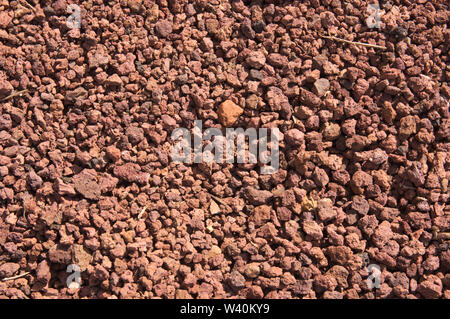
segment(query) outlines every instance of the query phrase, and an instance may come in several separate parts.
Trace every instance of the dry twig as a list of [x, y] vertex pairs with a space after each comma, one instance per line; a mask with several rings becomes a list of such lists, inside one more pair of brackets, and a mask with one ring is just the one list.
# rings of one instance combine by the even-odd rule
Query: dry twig
[[34, 12], [36, 12], [36, 10], [31, 4], [26, 1], [28, 0], [23, 0], [21, 1], [20, 2], [20, 3], [25, 5], [26, 6]]
[[16, 91], [14, 92], [8, 96], [2, 99], [1, 101], [6, 101], [16, 96], [21, 96], [26, 93], [30, 91], [28, 89], [24, 89], [26, 90]]
[[368, 47], [376, 48], [378, 49], [387, 50], [387, 48], [383, 46], [372, 44], [360, 42], [351, 41], [335, 37], [336, 36], [329, 36], [321, 34], [320, 36], [323, 38], [345, 43], [363, 46]]
[[30, 274], [30, 272], [26, 272], [15, 276], [9, 277], [2, 279], [3, 282], [17, 279], [25, 276], [29, 274]]
[[147, 208], [147, 206], [144, 206], [140, 213], [138, 214], [137, 218], [140, 219], [141, 219]]

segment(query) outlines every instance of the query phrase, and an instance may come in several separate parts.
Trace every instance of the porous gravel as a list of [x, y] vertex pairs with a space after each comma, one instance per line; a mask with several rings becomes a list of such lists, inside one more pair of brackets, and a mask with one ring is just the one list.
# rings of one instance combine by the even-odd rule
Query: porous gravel
[[[380, 1], [380, 28], [369, 28], [365, 20], [371, 17], [367, 2], [328, 0], [282, 1], [167, 0], [75, 1], [81, 7], [81, 28], [68, 28], [68, 0], [0, 0], [0, 298], [450, 298], [450, 212], [448, 187], [450, 158], [449, 77], [450, 12], [447, 1]], [[275, 174], [261, 174], [259, 164], [182, 164], [173, 162], [171, 133], [178, 127], [192, 129], [195, 120], [202, 120], [203, 127], [280, 128], [280, 169]], [[81, 288], [67, 287], [68, 265], [76, 264], [81, 272]], [[381, 267], [379, 288], [368, 287], [369, 263]], [[370, 46], [342, 42], [338, 39], [366, 43]]]

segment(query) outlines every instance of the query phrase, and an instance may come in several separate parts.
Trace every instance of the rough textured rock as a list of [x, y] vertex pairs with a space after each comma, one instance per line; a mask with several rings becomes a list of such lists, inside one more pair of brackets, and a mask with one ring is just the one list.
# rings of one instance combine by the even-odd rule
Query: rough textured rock
[[320, 226], [314, 221], [304, 221], [303, 224], [303, 231], [314, 240], [318, 240], [322, 238], [323, 236], [323, 234]]
[[[81, 28], [71, 22], [70, 1], [19, 1], [0, 1], [0, 281], [5, 276], [24, 276], [0, 282], [0, 298], [40, 299], [44, 298], [91, 299], [143, 298], [242, 299], [246, 298], [321, 299], [450, 298], [448, 273], [450, 269], [448, 202], [450, 114], [448, 6], [444, 1], [380, 1], [380, 29], [372, 28], [366, 1], [277, 1], [173, 0], [73, 1], [81, 10]], [[257, 162], [236, 163], [237, 148], [232, 162], [206, 162], [202, 156], [210, 152], [220, 155], [215, 146], [225, 139], [218, 135], [207, 140], [208, 129], [224, 133], [229, 127], [258, 130]], [[81, 267], [81, 288], [67, 287], [67, 266], [72, 264]], [[381, 268], [381, 287], [369, 290], [367, 280], [371, 263]], [[173, 150], [183, 144], [182, 152], [196, 157], [194, 162], [175, 160]], [[276, 163], [277, 172], [261, 171], [261, 167]], [[266, 140], [259, 129], [267, 129], [268, 152], [263, 149]], [[202, 121], [202, 136], [193, 130], [198, 121]], [[270, 134], [277, 127], [279, 146]]]
[[136, 182], [142, 184], [148, 183], [148, 182], [150, 178], [150, 174], [141, 171], [139, 166], [136, 164], [128, 163], [121, 166], [116, 166], [114, 169], [114, 175], [118, 177], [120, 180], [124, 180], [130, 182]]
[[217, 113], [222, 124], [226, 127], [230, 127], [238, 120], [239, 116], [243, 113], [243, 109], [230, 100], [225, 100], [219, 107]]
[[233, 289], [238, 290], [239, 290], [245, 287], [245, 279], [243, 275], [236, 271], [234, 271], [229, 275], [228, 282]]
[[314, 83], [314, 91], [317, 95], [317, 96], [321, 97], [328, 91], [330, 87], [330, 83], [328, 79], [324, 78], [319, 78], [321, 79], [317, 79]]
[[20, 268], [19, 264], [15, 263], [8, 262], [1, 265], [0, 266], [0, 277], [4, 278], [11, 277], [17, 272]]
[[98, 178], [96, 170], [86, 169], [74, 176], [73, 180], [74, 184], [75, 190], [81, 194], [87, 199], [98, 200], [101, 194], [101, 190], [98, 184]]
[[155, 24], [155, 29], [158, 35], [164, 38], [171, 34], [172, 32], [172, 25], [169, 21], [163, 20], [159, 21]]
[[430, 275], [426, 280], [422, 282], [418, 285], [417, 290], [424, 298], [431, 299], [435, 299], [439, 298], [442, 294], [442, 283], [441, 279], [436, 276], [432, 275]]
[[268, 202], [273, 196], [273, 195], [270, 191], [264, 190], [259, 190], [252, 187], [248, 187], [245, 191], [244, 195], [252, 204], [257, 205], [262, 205], [268, 203]]
[[266, 58], [263, 52], [257, 51], [253, 51], [255, 52], [250, 53], [247, 58], [246, 61], [249, 67], [253, 68], [258, 69], [262, 68], [265, 64], [266, 60]]

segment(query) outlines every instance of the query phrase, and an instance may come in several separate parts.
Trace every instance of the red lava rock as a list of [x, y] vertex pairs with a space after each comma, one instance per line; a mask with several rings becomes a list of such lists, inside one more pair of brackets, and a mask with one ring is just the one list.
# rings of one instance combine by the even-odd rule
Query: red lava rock
[[372, 239], [377, 246], [381, 248], [382, 247], [392, 238], [393, 234], [389, 222], [385, 221], [380, 224], [379, 224], [377, 228], [372, 236]]
[[155, 25], [155, 29], [158, 35], [165, 38], [172, 33], [172, 25], [169, 21], [165, 20], [160, 20], [162, 21], [158, 21]]
[[321, 97], [325, 95], [325, 93], [329, 90], [330, 86], [330, 83], [328, 79], [324, 78], [319, 78], [321, 79], [317, 79], [314, 83], [314, 92], [317, 96]]
[[410, 87], [414, 93], [418, 94], [419, 93], [423, 91], [427, 86], [427, 82], [424, 77], [410, 77], [408, 80], [408, 87]]
[[264, 297], [264, 293], [261, 287], [257, 286], [251, 286], [248, 291], [246, 297], [248, 299], [261, 299]]
[[[0, 283], [1, 298], [206, 298], [356, 299], [391, 298], [449, 298], [448, 199], [449, 86], [448, 81], [448, 10], [442, 1], [399, 1], [380, 4], [383, 14], [379, 33], [367, 27], [367, 2], [357, 0], [345, 5], [338, 1], [311, 1], [298, 4], [287, 1], [153, 1], [129, 0], [116, 3], [105, 1], [79, 1], [82, 29], [66, 26], [68, 1], [33, 1], [33, 10], [22, 1], [0, 1], [0, 278], [31, 272], [23, 277]], [[176, 141], [169, 138], [176, 128], [191, 130], [198, 119], [204, 128], [279, 128], [279, 171], [264, 175], [259, 168], [265, 163], [178, 163], [170, 156]], [[67, 265], [76, 264], [82, 269], [82, 287], [67, 289]], [[381, 287], [369, 290], [367, 283], [369, 264], [381, 266]], [[387, 49], [350, 44], [318, 36], [329, 33], [351, 41], [381, 45]]]
[[0, 13], [0, 27], [2, 27], [4, 29], [11, 23], [13, 19], [13, 15], [5, 11], [4, 11]]
[[253, 68], [258, 69], [262, 68], [265, 64], [266, 62], [266, 58], [264, 54], [262, 52], [258, 51], [253, 51], [255, 52], [250, 53], [247, 58], [246, 61], [249, 67]]
[[405, 117], [403, 117], [400, 121], [399, 132], [401, 136], [403, 136], [407, 137], [411, 135], [416, 133], [416, 124], [414, 116], [409, 115]]
[[96, 265], [94, 269], [94, 276], [97, 280], [102, 281], [107, 280], [109, 277], [109, 273], [104, 267], [100, 265]]
[[120, 86], [124, 83], [118, 74], [114, 74], [107, 78], [107, 79], [105, 83], [110, 86]]
[[268, 63], [273, 66], [279, 68], [281, 68], [289, 63], [287, 57], [281, 55], [276, 53], [271, 53], [273, 54], [269, 54], [267, 58]]
[[245, 287], [245, 279], [243, 275], [236, 271], [232, 271], [229, 276], [228, 278], [228, 282], [232, 289], [239, 290]]
[[260, 226], [264, 224], [266, 222], [270, 220], [271, 214], [271, 207], [267, 205], [256, 206], [252, 214], [249, 219], [250, 220], [254, 222], [256, 226]]
[[124, 180], [128, 182], [136, 182], [140, 184], [144, 184], [149, 182], [150, 178], [150, 174], [149, 173], [141, 172], [140, 169], [139, 165], [131, 163], [130, 163], [125, 164], [120, 166], [116, 166], [114, 169], [114, 175], [116, 175], [120, 180]]
[[312, 107], [316, 107], [320, 105], [321, 103], [321, 101], [319, 97], [318, 97], [313, 93], [307, 90], [302, 88], [300, 91], [300, 101], [307, 106]]
[[346, 246], [332, 246], [327, 248], [327, 255], [328, 255], [331, 261], [343, 266], [352, 258], [353, 254], [350, 248]]
[[299, 146], [303, 144], [305, 140], [304, 135], [305, 134], [297, 129], [292, 129], [286, 132], [285, 132], [284, 136], [287, 143], [292, 145], [295, 146]]
[[58, 194], [62, 195], [63, 196], [67, 195], [70, 196], [76, 195], [76, 192], [73, 186], [66, 184], [60, 179], [58, 179], [56, 185], [57, 183]]
[[350, 206], [352, 210], [362, 215], [366, 215], [369, 211], [369, 204], [365, 198], [361, 196], [354, 196], [352, 200], [351, 206]]
[[323, 169], [316, 167], [313, 173], [313, 176], [312, 176], [317, 186], [322, 187], [326, 186], [327, 185], [329, 181], [328, 174]]
[[82, 87], [78, 87], [72, 91], [67, 92], [66, 97], [67, 100], [73, 102], [80, 101], [78, 100], [83, 100], [87, 98], [88, 94], [87, 90]]
[[438, 277], [434, 275], [430, 275], [426, 280], [422, 282], [418, 285], [417, 290], [424, 298], [431, 299], [435, 299], [439, 298], [442, 294], [442, 288], [443, 288], [441, 279]]
[[144, 139], [144, 131], [142, 128], [136, 127], [132, 126], [134, 127], [131, 127], [127, 128], [126, 133], [130, 142], [133, 144], [137, 144], [138, 143]]
[[[320, 75], [320, 70], [316, 69], [315, 70], [309, 71], [308, 70], [305, 74], [307, 83], [313, 83], [315, 84], [318, 79], [319, 81]], [[317, 92], [313, 92], [316, 93], [317, 95]]]
[[113, 161], [113, 162], [117, 162], [121, 157], [121, 153], [120, 149], [117, 148], [113, 146], [110, 146], [106, 148], [106, 153], [107, 157]]
[[430, 256], [424, 261], [422, 265], [425, 271], [431, 272], [439, 269], [440, 265], [439, 257], [437, 256]]
[[321, 293], [325, 292], [326, 291], [332, 291], [336, 288], [338, 284], [335, 278], [330, 275], [319, 275], [315, 277], [314, 282], [314, 288], [316, 292]]
[[71, 260], [72, 260], [72, 256], [71, 252], [66, 249], [64, 249], [60, 247], [55, 247], [49, 250], [49, 259], [52, 263], [61, 264], [70, 264]]
[[42, 178], [33, 171], [30, 171], [27, 177], [28, 184], [29, 184], [32, 189], [36, 190], [41, 187], [43, 182]]
[[36, 281], [44, 285], [47, 285], [51, 277], [50, 267], [49, 266], [46, 260], [42, 260], [38, 265], [36, 269]]
[[273, 194], [269, 191], [263, 190], [259, 190], [252, 187], [247, 187], [244, 194], [249, 201], [254, 205], [262, 205], [268, 203], [268, 202], [273, 196]]
[[98, 200], [101, 194], [101, 190], [98, 184], [98, 179], [97, 174], [95, 170], [88, 169], [84, 169], [83, 171], [73, 177], [74, 185], [75, 190], [81, 194], [87, 199]]
[[330, 124], [325, 124], [325, 127], [322, 133], [325, 140], [327, 140], [331, 141], [335, 140], [339, 137], [341, 133], [341, 129], [339, 125], [337, 124], [332, 123]]
[[112, 192], [115, 188], [119, 181], [119, 180], [106, 173], [99, 178], [98, 184], [101, 193], [105, 193]]
[[226, 101], [222, 103], [219, 107], [217, 111], [217, 113], [222, 124], [226, 127], [230, 127], [236, 122], [239, 117], [243, 112], [243, 109], [230, 100], [226, 100]]
[[260, 266], [256, 263], [249, 263], [244, 270], [244, 273], [247, 278], [253, 279], [258, 277], [260, 273]]
[[266, 97], [267, 100], [270, 107], [272, 111], [280, 111], [280, 115], [284, 118], [288, 119], [290, 118], [292, 113], [292, 109], [289, 101], [287, 96], [283, 93], [283, 91], [277, 87], [273, 86], [270, 86], [267, 92]]
[[164, 113], [161, 117], [161, 118], [163, 122], [163, 126], [167, 129], [172, 130], [177, 127], [177, 125], [176, 120], [169, 116], [165, 114]]
[[14, 88], [13, 87], [10, 83], [10, 82], [5, 79], [6, 78], [0, 77], [0, 96], [6, 97], [6, 96], [10, 95]]
[[303, 224], [303, 231], [314, 240], [320, 240], [323, 236], [322, 230], [320, 226], [314, 221], [304, 221]]
[[342, 293], [335, 291], [326, 291], [323, 296], [324, 299], [343, 299], [344, 295]]
[[410, 166], [407, 171], [407, 178], [417, 186], [422, 186], [425, 182], [425, 177], [423, 173], [422, 172], [422, 164], [419, 162], [413, 162]]
[[358, 171], [353, 174], [350, 185], [353, 191], [357, 194], [362, 194], [364, 191], [364, 187], [366, 187], [373, 184], [373, 180], [372, 176], [367, 173], [363, 171]]
[[100, 51], [92, 51], [88, 52], [88, 56], [89, 68], [91, 69], [103, 66], [108, 64], [110, 59], [107, 54], [107, 53], [102, 50], [98, 50]]
[[330, 200], [328, 199], [322, 199], [317, 202], [317, 215], [321, 221], [325, 221], [326, 222], [332, 220], [337, 217], [337, 211]]
[[19, 264], [10, 262], [3, 263], [5, 264], [0, 265], [0, 277], [4, 278], [11, 277], [17, 272], [20, 268]]
[[342, 287], [343, 288], [347, 288], [348, 286], [348, 280], [349, 272], [345, 267], [338, 265], [334, 265], [336, 266], [331, 267], [327, 274], [331, 275], [332, 277], [336, 279], [338, 286]]
[[313, 280], [311, 279], [308, 280], [298, 280], [296, 284], [292, 287], [292, 291], [297, 294], [302, 295], [304, 295], [309, 294], [313, 287]]

